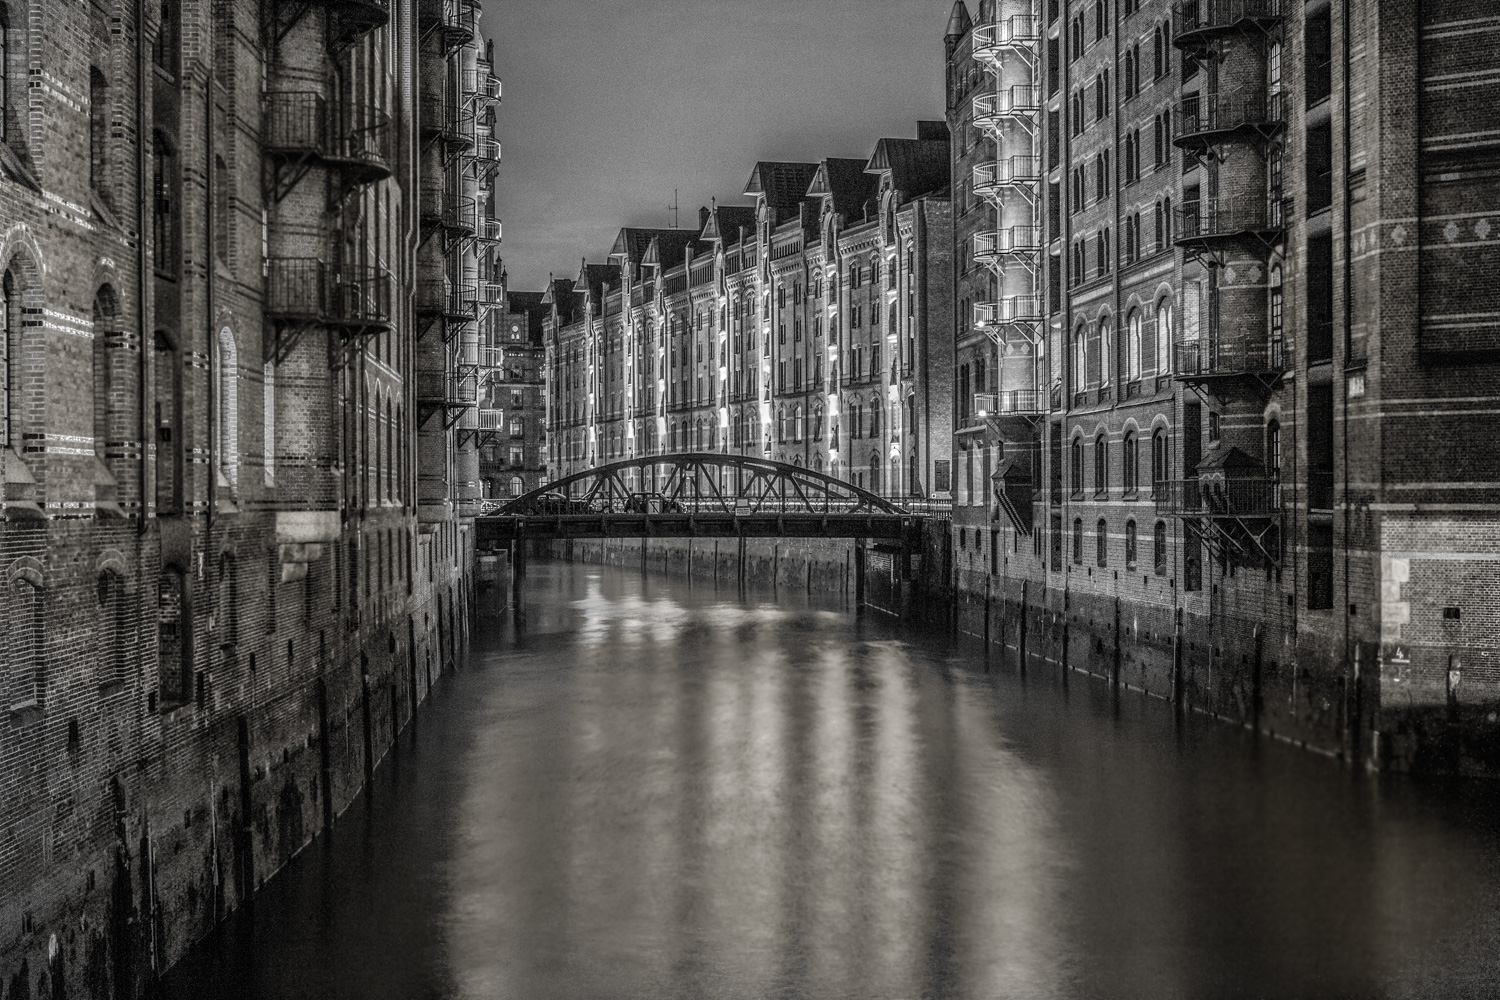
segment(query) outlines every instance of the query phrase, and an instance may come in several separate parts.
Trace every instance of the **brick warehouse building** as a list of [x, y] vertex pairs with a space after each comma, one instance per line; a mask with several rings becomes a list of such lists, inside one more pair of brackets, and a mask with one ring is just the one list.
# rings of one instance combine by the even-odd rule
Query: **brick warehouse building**
[[1473, 432], [1500, 394], [1500, 353], [1490, 240], [1498, 201], [1495, 81], [1486, 70], [1500, 27], [1480, 0], [1195, 0], [983, 1], [974, 12], [956, 3], [945, 35], [957, 248], [983, 267], [959, 264], [952, 282], [959, 307], [955, 582], [971, 628], [982, 614], [1033, 662], [1048, 655], [1279, 734], [1389, 767], [1493, 772], [1500, 763], [1500, 733], [1491, 713], [1500, 692], [1500, 517], [1496, 446]]
[[553, 480], [604, 462], [643, 456], [705, 451], [769, 458], [838, 476], [872, 491], [899, 497], [944, 496], [949, 478], [951, 333], [947, 325], [951, 247], [946, 135], [943, 123], [921, 123], [915, 139], [883, 139], [868, 159], [756, 164], [745, 191], [755, 207], [704, 207], [695, 229], [623, 229], [604, 264], [584, 264], [576, 281], [554, 281], [545, 297], [548, 477]]
[[[6, 996], [134, 996], [347, 806], [439, 672], [460, 653], [468, 630], [470, 525], [477, 498], [473, 407], [443, 394], [438, 418], [426, 375], [478, 379], [479, 260], [498, 239], [498, 223], [477, 206], [498, 157], [490, 112], [500, 87], [476, 32], [479, 4], [449, 0], [54, 2], [7, 0], [0, 2], [0, 238], [3, 509], [0, 546], [7, 609], [0, 656], [0, 990]], [[452, 295], [432, 309], [433, 281]]]

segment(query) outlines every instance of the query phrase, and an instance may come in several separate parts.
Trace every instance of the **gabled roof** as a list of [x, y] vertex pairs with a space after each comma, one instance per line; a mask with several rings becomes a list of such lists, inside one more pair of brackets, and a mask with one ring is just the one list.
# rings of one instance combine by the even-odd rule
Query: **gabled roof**
[[755, 209], [743, 206], [716, 206], [709, 210], [708, 219], [699, 238], [708, 243], [720, 243], [726, 246], [733, 246], [738, 242], [741, 230], [753, 230], [755, 222]]
[[762, 161], [756, 165], [743, 193], [748, 196], [765, 198], [770, 212], [770, 223], [773, 228], [779, 226], [798, 213], [798, 208], [805, 199], [808, 188], [818, 168], [817, 163], [803, 163]]
[[808, 196], [832, 200], [832, 209], [843, 216], [847, 222], [855, 222], [877, 211], [878, 181], [866, 171], [867, 161], [843, 158], [831, 158], [821, 162], [807, 192]]
[[959, 38], [971, 30], [973, 23], [970, 17], [964, 0], [956, 0], [950, 16], [950, 20], [945, 34], [946, 38]]
[[641, 259], [641, 264], [668, 269], [678, 266], [685, 260], [687, 250], [691, 248], [696, 256], [711, 252], [711, 246], [701, 241], [698, 234], [692, 230], [680, 229], [653, 230], [653, 237], [644, 255]]
[[947, 140], [886, 138], [880, 140], [866, 168], [870, 173], [885, 173], [890, 175], [892, 186], [909, 198], [938, 191], [950, 185], [950, 145]]
[[1198, 463], [1196, 469], [1200, 474], [1218, 472], [1228, 475], [1249, 473], [1265, 475], [1265, 465], [1236, 446], [1216, 452]]
[[596, 264], [588, 264], [586, 260], [582, 263], [580, 274], [575, 287], [579, 292], [590, 296], [597, 302], [602, 303], [605, 289], [610, 283], [615, 273], [615, 269], [612, 265]]

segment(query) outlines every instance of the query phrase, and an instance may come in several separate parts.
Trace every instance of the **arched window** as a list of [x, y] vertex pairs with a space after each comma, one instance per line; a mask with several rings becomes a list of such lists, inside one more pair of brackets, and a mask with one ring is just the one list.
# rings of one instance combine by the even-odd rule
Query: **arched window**
[[1107, 493], [1108, 487], [1108, 463], [1107, 440], [1105, 434], [1101, 433], [1096, 437], [1094, 444], [1094, 491], [1096, 496], [1101, 496]]
[[871, 452], [869, 460], [869, 488], [870, 492], [878, 494], [881, 492], [881, 468], [882, 464], [880, 456], [878, 452]]
[[1081, 518], [1075, 518], [1073, 525], [1073, 543], [1072, 547], [1073, 561], [1075, 565], [1082, 565], [1083, 559], [1083, 523]]
[[1152, 474], [1153, 492], [1160, 496], [1165, 491], [1165, 485], [1170, 478], [1170, 470], [1168, 442], [1165, 430], [1159, 428], [1152, 434]]
[[784, 444], [787, 439], [787, 417], [785, 409], [779, 409], [777, 415], [778, 426], [777, 435], [777, 442]]
[[880, 273], [880, 263], [878, 257], [872, 257], [869, 272], [871, 285], [878, 284]]
[[218, 422], [219, 469], [223, 485], [227, 485], [232, 493], [237, 489], [239, 465], [238, 438], [238, 365], [236, 344], [231, 329], [225, 327], [220, 330], [218, 337], [219, 359], [216, 398]]
[[1171, 299], [1163, 297], [1156, 306], [1155, 328], [1157, 375], [1167, 374], [1170, 370], [1173, 330], [1173, 308]]
[[793, 425], [793, 441], [799, 443], [803, 440], [803, 410], [800, 404], [794, 406], [792, 415]]
[[869, 436], [874, 437], [880, 435], [882, 408], [878, 396], [872, 396], [870, 402], [869, 411], [870, 415], [869, 428]]
[[37, 583], [25, 576], [13, 579], [9, 588], [4, 643], [6, 650], [3, 666], [6, 696], [12, 711], [19, 707], [39, 706], [43, 692], [45, 658], [43, 591]]
[[1112, 361], [1114, 343], [1112, 335], [1112, 323], [1108, 317], [1101, 319], [1098, 327], [1097, 350], [1097, 362], [1098, 368], [1097, 381], [1100, 386], [1111, 386], [1114, 365]]
[[1139, 487], [1138, 478], [1139, 467], [1138, 444], [1138, 437], [1134, 431], [1127, 431], [1122, 442], [1122, 482], [1123, 490], [1126, 495], [1132, 495], [1136, 493]]
[[812, 438], [815, 442], [823, 440], [824, 424], [824, 410], [822, 404], [820, 403], [815, 405], [812, 418]]
[[1153, 553], [1154, 570], [1156, 575], [1164, 577], [1167, 573], [1167, 533], [1165, 521], [1157, 521], [1154, 528]]
[[1132, 309], [1127, 318], [1127, 333], [1125, 347], [1125, 369], [1122, 381], [1129, 383], [1139, 382], [1142, 375], [1142, 319], [1139, 309]]
[[1268, 482], [1270, 486], [1272, 510], [1279, 510], [1281, 505], [1282, 453], [1281, 455], [1281, 428], [1278, 420], [1273, 418], [1267, 423], [1266, 438], [1266, 455], [1265, 462]]
[[1082, 436], [1074, 438], [1071, 445], [1071, 475], [1072, 496], [1081, 497], [1084, 491], [1084, 448]]
[[509, 488], [511, 497], [518, 497], [524, 494], [525, 490], [524, 480], [519, 476], [515, 476], [510, 479]]
[[1282, 284], [1282, 267], [1278, 264], [1272, 266], [1269, 277], [1270, 291], [1269, 314], [1269, 339], [1270, 363], [1273, 370], [1279, 370], [1283, 363], [1284, 325], [1284, 296]]
[[123, 577], [113, 570], [106, 570], [97, 577], [96, 594], [99, 606], [100, 635], [105, 641], [99, 644], [98, 684], [112, 692], [122, 686], [128, 675], [128, 654], [135, 644], [129, 633], [129, 612]]
[[1096, 528], [1096, 563], [1098, 567], [1106, 567], [1108, 562], [1107, 523], [1102, 518], [1097, 521]]
[[1073, 390], [1075, 394], [1085, 392], [1089, 384], [1088, 369], [1088, 363], [1087, 328], [1081, 324], [1076, 330], [1074, 336], [1073, 367]]

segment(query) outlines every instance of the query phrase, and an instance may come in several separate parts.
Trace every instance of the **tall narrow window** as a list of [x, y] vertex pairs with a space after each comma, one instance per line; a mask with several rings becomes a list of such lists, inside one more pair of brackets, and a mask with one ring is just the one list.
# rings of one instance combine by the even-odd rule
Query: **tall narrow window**
[[1082, 437], [1074, 439], [1071, 445], [1071, 481], [1072, 493], [1074, 497], [1082, 497], [1084, 490], [1084, 447]]
[[0, 1], [0, 142], [8, 142], [11, 137], [11, 109], [10, 62], [12, 57], [11, 44], [11, 18], [8, 4]]
[[1157, 307], [1155, 329], [1158, 374], [1164, 374], [1170, 371], [1170, 355], [1173, 332], [1173, 310], [1171, 300], [1163, 298]]
[[232, 214], [229, 175], [226, 163], [221, 156], [216, 156], [214, 168], [214, 239], [215, 253], [217, 260], [227, 265], [230, 261], [231, 234], [230, 230]]
[[181, 430], [181, 393], [180, 364], [175, 346], [165, 334], [159, 331], [155, 335], [154, 359], [155, 363], [155, 398], [154, 402], [156, 497], [158, 514], [176, 514], [181, 512], [182, 439]]
[[191, 691], [190, 674], [190, 632], [184, 625], [190, 620], [187, 614], [187, 584], [184, 574], [169, 567], [158, 579], [157, 610], [159, 703], [165, 706], [177, 705], [187, 700]]
[[6, 637], [8, 649], [4, 664], [6, 705], [12, 711], [39, 705], [43, 689], [44, 667], [44, 617], [42, 588], [29, 578], [20, 577], [13, 580], [9, 588]]
[[1159, 428], [1152, 434], [1152, 477], [1153, 489], [1158, 498], [1163, 497], [1167, 482], [1170, 478], [1170, 467], [1167, 436], [1165, 430]]
[[1102, 568], [1107, 566], [1108, 559], [1107, 530], [1107, 522], [1103, 519], [1098, 519], [1096, 527], [1096, 565]]
[[111, 423], [113, 388], [113, 377], [110, 352], [110, 337], [117, 332], [115, 326], [118, 319], [117, 301], [111, 288], [104, 285], [96, 295], [93, 309], [94, 335], [92, 347], [93, 389], [92, 397], [94, 448], [96, 456], [101, 460], [105, 459], [107, 442], [112, 433]]
[[159, 7], [159, 20], [157, 33], [153, 45], [153, 63], [174, 79], [178, 76], [178, 64], [180, 45], [180, 14], [177, 0], [162, 0]]
[[239, 484], [238, 371], [237, 349], [232, 331], [227, 326], [218, 333], [219, 360], [216, 393], [220, 485], [228, 487], [232, 496]]
[[1125, 534], [1125, 560], [1127, 569], [1132, 571], [1137, 568], [1138, 556], [1137, 547], [1138, 543], [1137, 534], [1137, 526], [1135, 520], [1129, 520], [1126, 525]]
[[1127, 328], [1124, 364], [1125, 368], [1123, 379], [1126, 383], [1134, 383], [1139, 381], [1142, 375], [1142, 323], [1140, 310], [1132, 310], [1127, 319]]
[[19, 317], [19, 302], [17, 301], [15, 283], [11, 272], [7, 270], [0, 278], [0, 446], [8, 446], [12, 443], [10, 434], [13, 423], [13, 410], [16, 400], [13, 390], [11, 359], [17, 355], [17, 346], [20, 334]]
[[160, 276], [173, 279], [177, 276], [178, 264], [176, 181], [176, 154], [162, 131], [158, 130], [153, 133], [153, 212], [152, 217], [155, 272]]
[[1075, 518], [1073, 525], [1073, 534], [1072, 551], [1074, 564], [1081, 565], [1083, 561], [1083, 524], [1081, 518]]
[[1130, 431], [1125, 434], [1122, 443], [1122, 486], [1126, 495], [1131, 495], [1137, 492], [1139, 487], [1138, 478], [1139, 467], [1138, 438], [1134, 431]]
[[1167, 536], [1166, 525], [1164, 521], [1157, 521], [1154, 528], [1153, 547], [1153, 561], [1155, 574], [1159, 576], [1165, 576], [1167, 572]]
[[99, 607], [100, 635], [106, 640], [98, 645], [97, 682], [107, 694], [120, 688], [128, 675], [128, 653], [135, 645], [129, 633], [129, 611], [122, 575], [107, 569], [97, 577], [96, 591]]
[[1094, 445], [1094, 488], [1096, 496], [1106, 495], [1108, 488], [1108, 456], [1107, 439], [1102, 433], [1096, 437]]
[[90, 77], [90, 183], [92, 191], [107, 204], [111, 204], [111, 190], [109, 168], [108, 132], [109, 128], [109, 88], [103, 73], [96, 67], [91, 67]]

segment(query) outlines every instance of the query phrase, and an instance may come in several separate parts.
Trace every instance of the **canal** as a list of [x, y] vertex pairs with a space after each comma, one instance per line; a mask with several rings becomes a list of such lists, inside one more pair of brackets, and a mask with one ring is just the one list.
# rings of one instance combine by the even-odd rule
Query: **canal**
[[1307, 997], [1493, 996], [1500, 987], [1500, 828], [1493, 786], [1369, 779], [1335, 763], [1198, 717], [1177, 718], [1168, 705], [1089, 680], [987, 669], [980, 650], [835, 603], [706, 592], [685, 583], [592, 566], [532, 565], [519, 616], [480, 623], [470, 662], [445, 680], [348, 814], [166, 980], [166, 997], [537, 1000], [712, 998]]

